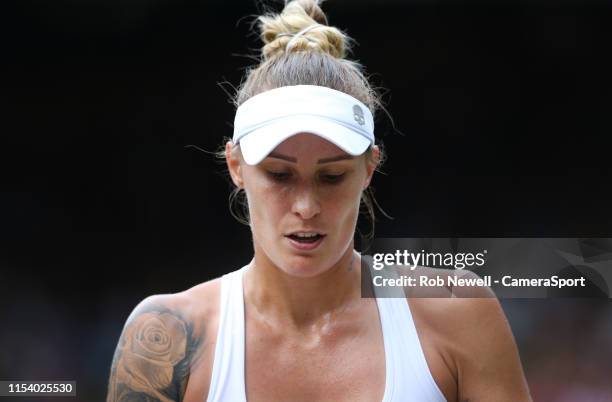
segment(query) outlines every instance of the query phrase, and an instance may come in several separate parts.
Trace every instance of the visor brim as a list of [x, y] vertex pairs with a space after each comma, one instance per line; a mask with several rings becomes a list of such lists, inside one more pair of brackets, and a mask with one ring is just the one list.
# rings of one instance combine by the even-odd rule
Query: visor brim
[[308, 133], [316, 135], [334, 144], [347, 153], [354, 156], [363, 154], [372, 144], [371, 140], [349, 128], [335, 122], [325, 119], [318, 119], [311, 116], [303, 118], [296, 118], [275, 122], [259, 128], [247, 134], [240, 139], [241, 152], [246, 163], [250, 165], [256, 165], [268, 156], [276, 147], [289, 138], [300, 133]]

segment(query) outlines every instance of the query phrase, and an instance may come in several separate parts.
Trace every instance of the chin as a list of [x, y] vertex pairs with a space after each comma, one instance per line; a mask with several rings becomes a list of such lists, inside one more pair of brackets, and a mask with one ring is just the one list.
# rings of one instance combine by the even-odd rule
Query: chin
[[281, 265], [278, 265], [281, 270], [287, 274], [293, 276], [306, 278], [310, 277], [314, 277], [324, 272], [332, 266], [333, 264], [315, 256], [309, 255], [293, 255], [283, 259]]

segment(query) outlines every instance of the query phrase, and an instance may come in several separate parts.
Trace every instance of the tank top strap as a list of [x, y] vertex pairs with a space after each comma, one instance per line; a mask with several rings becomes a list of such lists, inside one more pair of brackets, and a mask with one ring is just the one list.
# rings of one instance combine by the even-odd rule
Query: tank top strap
[[247, 266], [225, 275], [221, 279], [221, 290], [218, 328], [212, 372], [207, 402], [246, 402], [245, 385], [245, 326], [244, 301], [242, 279]]
[[402, 289], [398, 288], [391, 291], [387, 288], [383, 293], [374, 289], [380, 318], [384, 343], [386, 363], [386, 384], [384, 402], [408, 401], [431, 402], [447, 402], [436, 383], [429, 369], [418, 335], [407, 299]]

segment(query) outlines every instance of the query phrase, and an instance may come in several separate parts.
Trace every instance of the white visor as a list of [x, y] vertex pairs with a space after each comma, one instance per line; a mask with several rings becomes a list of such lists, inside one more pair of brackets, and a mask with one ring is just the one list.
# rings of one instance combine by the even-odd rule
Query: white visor
[[371, 112], [363, 103], [348, 94], [325, 87], [308, 85], [281, 87], [261, 93], [245, 101], [237, 110], [234, 122], [233, 142], [240, 145], [244, 161], [250, 165], [258, 164], [275, 148], [282, 142], [292, 136], [301, 133], [309, 133], [317, 135], [331, 142], [350, 155], [361, 155], [374, 143], [374, 124]]

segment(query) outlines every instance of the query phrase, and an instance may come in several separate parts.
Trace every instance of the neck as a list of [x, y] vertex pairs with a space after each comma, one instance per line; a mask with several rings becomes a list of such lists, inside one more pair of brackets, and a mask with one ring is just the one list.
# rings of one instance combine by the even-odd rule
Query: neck
[[251, 264], [251, 268], [245, 275], [245, 298], [254, 308], [255, 312], [263, 316], [268, 321], [272, 320], [298, 329], [308, 327], [329, 319], [336, 313], [344, 310], [355, 301], [359, 300], [361, 287], [360, 280], [360, 257], [353, 249], [352, 243], [336, 264], [322, 273], [313, 277], [298, 277], [287, 274], [272, 263], [265, 255], [262, 250], [255, 250], [255, 256]]

